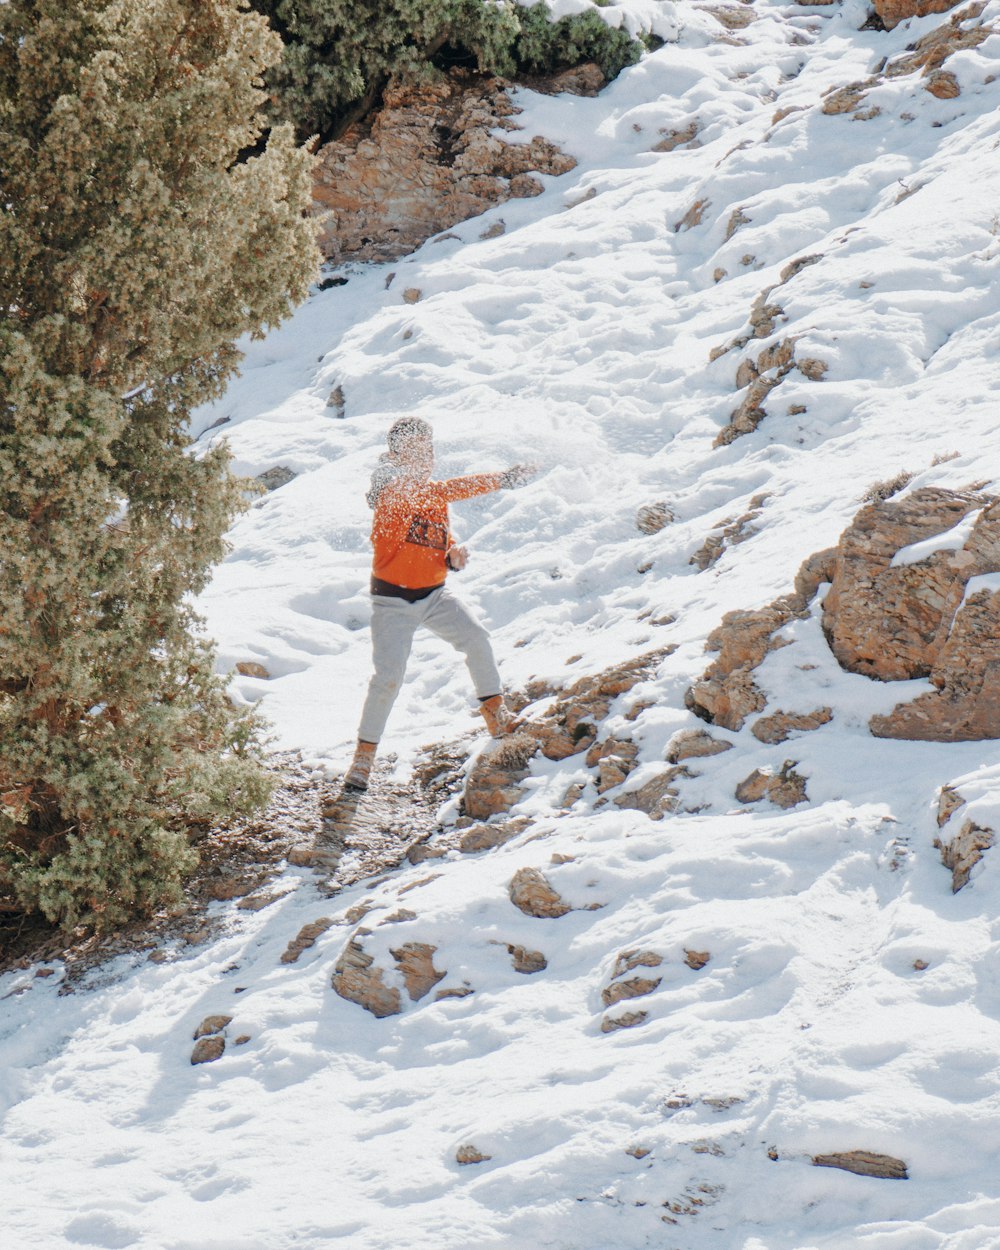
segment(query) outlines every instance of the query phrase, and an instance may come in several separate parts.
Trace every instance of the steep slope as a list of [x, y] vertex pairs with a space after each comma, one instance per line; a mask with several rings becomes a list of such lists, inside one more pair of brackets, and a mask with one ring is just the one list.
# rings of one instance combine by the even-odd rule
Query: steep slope
[[[975, 1250], [1000, 1245], [1000, 1206], [992, 1166], [998, 1119], [997, 871], [989, 849], [959, 893], [934, 844], [959, 823], [995, 829], [995, 742], [909, 742], [871, 737], [868, 720], [932, 688], [925, 678], [883, 683], [839, 667], [822, 632], [822, 587], [755, 672], [772, 711], [832, 713], [815, 731], [763, 742], [746, 726], [709, 732], [732, 749], [685, 762], [676, 811], [658, 820], [615, 803], [661, 774], [680, 732], [706, 728], [684, 702], [710, 661], [704, 645], [728, 610], [761, 608], [790, 590], [802, 560], [836, 543], [874, 482], [912, 472], [901, 499], [924, 487], [994, 491], [1000, 319], [998, 1], [873, 31], [864, 3], [808, 8], [756, 3], [625, 5], [669, 41], [594, 99], [518, 96], [525, 140], [542, 133], [579, 161], [536, 199], [507, 203], [389, 267], [347, 267], [284, 328], [249, 348], [244, 376], [203, 418], [203, 443], [225, 435], [248, 475], [284, 466], [297, 475], [251, 508], [202, 606], [227, 666], [257, 661], [270, 677], [236, 676], [233, 688], [273, 719], [277, 744], [332, 775], [346, 762], [368, 674], [366, 481], [390, 421], [407, 411], [432, 419], [445, 474], [534, 458], [544, 470], [532, 485], [455, 508], [475, 556], [459, 585], [492, 626], [508, 683], [557, 687], [655, 649], [676, 648], [612, 705], [599, 734], [635, 744], [635, 770], [601, 795], [583, 758], [532, 759], [516, 814], [532, 821], [495, 850], [446, 855], [325, 896], [310, 872], [287, 869], [288, 893], [257, 914], [219, 905], [226, 933], [205, 948], [170, 947], [161, 963], [119, 961], [74, 994], [58, 995], [60, 976], [4, 978], [5, 1172], [18, 1198], [5, 1217], [16, 1243], [194, 1250], [255, 1247], [486, 1248], [793, 1250], [852, 1247]], [[481, 752], [462, 672], [440, 643], [421, 640], [387, 737], [396, 785], [407, 785], [422, 744], [456, 739]], [[860, 1176], [813, 1161], [857, 1150], [903, 1161], [909, 1181]], [[738, 786], [786, 770], [803, 780], [805, 797], [787, 812]], [[210, 1014], [232, 1015], [220, 1061], [191, 1067], [192, 1032]], [[349, 975], [383, 988], [381, 1019], [331, 988]], [[636, 509], [662, 500], [675, 519], [650, 535], [636, 527]], [[967, 803], [938, 828], [939, 792], [949, 783]], [[281, 954], [306, 923], [316, 940], [288, 965]], [[438, 816], [454, 827], [455, 799]]]

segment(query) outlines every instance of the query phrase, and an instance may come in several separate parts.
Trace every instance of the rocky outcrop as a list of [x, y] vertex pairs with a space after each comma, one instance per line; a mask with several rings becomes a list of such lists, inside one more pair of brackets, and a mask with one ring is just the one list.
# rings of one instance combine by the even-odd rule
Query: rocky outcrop
[[486, 821], [491, 817], [509, 810], [518, 800], [522, 792], [521, 782], [528, 776], [528, 761], [538, 748], [534, 737], [524, 733], [517, 733], [487, 745], [474, 763], [467, 778], [463, 798], [463, 808], [466, 816], [476, 821]]
[[970, 820], [965, 820], [955, 837], [947, 841], [936, 839], [934, 845], [940, 849], [942, 864], [952, 872], [952, 892], [956, 893], [968, 883], [973, 869], [983, 857], [985, 851], [995, 845], [995, 835], [992, 829], [981, 826]]
[[225, 1030], [234, 1017], [219, 1014], [205, 1017], [194, 1032], [193, 1037], [195, 1042], [190, 1061], [193, 1066], [216, 1061], [225, 1052]]
[[[940, 68], [954, 52], [976, 47], [987, 39], [992, 32], [990, 25], [971, 25], [985, 10], [984, 0], [976, 0], [954, 13], [948, 22], [927, 33], [900, 53], [883, 62], [877, 72], [870, 77], [839, 87], [830, 87], [821, 109], [826, 114], [850, 114], [853, 119], [862, 120], [877, 116], [881, 110], [876, 106], [865, 106], [867, 93], [887, 80], [920, 73], [925, 88], [940, 98], [952, 98], [961, 92], [955, 75]], [[943, 12], [956, 7], [955, 0], [875, 0], [875, 8], [885, 27], [890, 29], [906, 18]]]
[[886, 28], [891, 30], [901, 22], [913, 17], [919, 17], [946, 12], [956, 6], [961, 0], [873, 0], [873, 7]]
[[436, 947], [423, 943], [407, 943], [399, 948], [390, 951], [403, 977], [406, 988], [411, 1001], [419, 1001], [439, 982], [445, 977], [446, 973], [435, 968], [433, 962], [433, 957]]
[[321, 917], [315, 921], [309, 922], [302, 927], [296, 937], [291, 940], [280, 958], [280, 962], [284, 964], [296, 963], [303, 951], [312, 947], [316, 942], [334, 923], [333, 919], [328, 917]]
[[[686, 695], [687, 707], [706, 720], [739, 731], [749, 716], [764, 709], [767, 700], [753, 673], [770, 651], [786, 643], [778, 633], [790, 620], [807, 615], [809, 603], [821, 581], [832, 582], [823, 604], [822, 625], [833, 654], [843, 669], [885, 682], [927, 677], [935, 689], [870, 720], [871, 733], [880, 737], [934, 741], [984, 740], [1000, 736], [1000, 515], [1000, 499], [979, 493], [928, 487], [874, 501], [860, 511], [834, 548], [810, 557], [799, 570], [794, 593], [757, 610], [729, 612], [707, 642], [720, 655]], [[776, 712], [755, 722], [754, 733], [771, 744], [829, 721], [831, 709], [821, 708], [809, 713]]]
[[760, 531], [754, 523], [761, 514], [768, 495], [759, 493], [750, 500], [747, 512], [736, 518], [727, 518], [718, 524], [702, 545], [690, 558], [689, 563], [696, 566], [703, 571], [715, 564], [727, 548], [742, 543]]
[[909, 1180], [907, 1166], [904, 1161], [893, 1157], [865, 1150], [857, 1150], [841, 1153], [822, 1154], [812, 1157], [813, 1166], [840, 1169], [857, 1175], [887, 1179]]
[[[538, 135], [528, 143], [508, 144], [494, 132], [517, 129], [518, 108], [511, 99], [508, 82], [456, 69], [446, 77], [416, 85], [398, 83], [386, 88], [381, 109], [349, 128], [342, 137], [320, 149], [313, 194], [316, 213], [326, 216], [321, 225], [321, 247], [330, 260], [384, 261], [409, 253], [432, 236], [510, 199], [540, 195], [543, 186], [533, 174], [563, 174], [577, 163]], [[566, 89], [587, 89], [578, 73], [558, 84]]]
[[[886, 681], [928, 677], [935, 689], [870, 721], [875, 736], [936, 741], [980, 740], [1000, 736], [1000, 590], [970, 585], [971, 579], [1000, 571], [1000, 501], [977, 493], [925, 488], [864, 508], [841, 539], [831, 591], [824, 602], [823, 626], [835, 656], [844, 668]], [[906, 548], [932, 539], [926, 550], [900, 554]]]
[[826, 706], [809, 713], [801, 714], [778, 712], [758, 718], [751, 727], [751, 732], [758, 740], [767, 744], [774, 745], [784, 742], [794, 733], [810, 732], [829, 722], [832, 718], [832, 710]]
[[674, 735], [667, 747], [666, 758], [673, 765], [688, 759], [709, 757], [732, 749], [732, 743], [714, 738], [704, 730], [684, 730]]
[[596, 674], [581, 678], [560, 694], [555, 702], [524, 728], [539, 742], [542, 754], [552, 760], [560, 760], [590, 749], [597, 742], [598, 726], [607, 716], [614, 700], [654, 673], [659, 663], [677, 649], [672, 645], [648, 652]]
[[818, 586], [832, 576], [834, 549], [828, 549], [805, 560], [797, 574], [793, 593], [779, 598], [763, 608], [746, 611], [739, 610], [725, 614], [720, 626], [710, 634], [706, 644], [707, 650], [719, 652], [718, 657], [698, 682], [688, 690], [685, 699], [687, 706], [705, 720], [734, 731], [741, 729], [747, 717], [765, 708], [766, 698], [754, 681], [753, 672], [769, 652], [785, 644], [774, 635], [792, 619], [805, 617]]
[[776, 774], [766, 769], [756, 769], [736, 787], [735, 796], [739, 802], [752, 803], [765, 799], [782, 808], [789, 808], [807, 800], [806, 779], [794, 771], [795, 761], [785, 761], [780, 770]]
[[513, 904], [525, 914], [538, 918], [558, 918], [567, 914], [573, 909], [567, 904], [539, 870], [531, 868], [522, 868], [516, 872], [509, 885], [509, 896]]
[[679, 800], [679, 792], [673, 783], [679, 777], [692, 775], [684, 766], [674, 766], [658, 773], [640, 787], [615, 797], [615, 805], [619, 808], [644, 812], [653, 820], [660, 820], [666, 815], [675, 811]]
[[336, 964], [332, 980], [332, 987], [340, 996], [363, 1007], [378, 1018], [400, 1013], [402, 1008], [401, 997], [398, 988], [384, 984], [384, 971], [376, 965], [373, 957], [364, 950], [356, 934], [349, 942]]

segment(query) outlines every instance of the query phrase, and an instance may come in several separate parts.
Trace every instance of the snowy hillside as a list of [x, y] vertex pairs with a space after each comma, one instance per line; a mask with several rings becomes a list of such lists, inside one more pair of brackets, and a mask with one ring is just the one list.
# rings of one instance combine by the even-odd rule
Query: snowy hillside
[[[758, 669], [758, 681], [786, 712], [830, 708], [828, 724], [775, 746], [742, 731], [711, 730], [734, 749], [692, 763], [677, 813], [658, 821], [600, 800], [583, 758], [535, 759], [517, 815], [533, 822], [503, 847], [402, 868], [325, 898], [310, 870], [287, 867], [282, 898], [257, 913], [217, 903], [225, 933], [211, 944], [117, 962], [72, 995], [28, 969], [0, 979], [5, 1245], [146, 1250], [642, 1250], [985, 1250], [1000, 1246], [999, 870], [988, 854], [959, 894], [934, 845], [939, 791], [955, 780], [979, 821], [996, 826], [996, 742], [920, 743], [872, 738], [867, 719], [929, 688], [927, 680], [881, 683], [840, 669], [822, 635], [817, 604]], [[233, 690], [272, 720], [276, 746], [333, 778], [349, 759], [369, 672], [367, 481], [393, 419], [414, 412], [433, 422], [441, 476], [535, 460], [543, 470], [531, 485], [455, 506], [452, 517], [473, 558], [454, 586], [487, 620], [510, 688], [541, 678], [555, 687], [658, 648], [677, 648], [614, 706], [601, 734], [627, 732], [640, 751], [626, 791], [653, 775], [678, 731], [703, 727], [683, 698], [707, 666], [706, 639], [728, 610], [758, 608], [789, 590], [803, 559], [836, 543], [874, 482], [912, 472], [908, 487], [996, 488], [1000, 432], [1000, 1], [874, 31], [862, 0], [822, 7], [633, 1], [625, 14], [667, 41], [594, 99], [517, 93], [524, 139], [544, 134], [580, 162], [535, 199], [510, 201], [392, 265], [347, 267], [284, 327], [248, 349], [243, 375], [200, 420], [201, 446], [225, 436], [246, 475], [284, 465], [297, 476], [256, 503], [232, 531], [233, 550], [200, 603], [226, 669], [254, 660], [271, 678], [235, 677]], [[420, 637], [384, 743], [401, 786], [424, 745], [458, 739], [483, 749], [464, 670], [441, 642]], [[361, 921], [365, 951], [401, 991], [393, 950], [429, 944], [442, 990], [381, 1019], [333, 993], [330, 974]], [[809, 800], [787, 811], [734, 798], [743, 778], [789, 761], [806, 781]], [[508, 883], [521, 868], [540, 869], [571, 910], [555, 919], [527, 916], [510, 902]], [[862, 1150], [905, 1161], [905, 1182], [813, 1166], [813, 1157]], [[191, 1033], [207, 1014], [232, 1015], [222, 1059], [191, 1067]], [[907, 62], [920, 38], [951, 23], [959, 48], [939, 67]], [[677, 519], [650, 536], [636, 528], [636, 509], [663, 500]], [[791, 354], [746, 404], [763, 353], [789, 340]], [[627, 971], [657, 983], [632, 1004], [603, 993]], [[334, 921], [293, 964], [279, 958], [305, 923]], [[542, 954], [546, 967], [527, 975], [511, 965], [510, 947]], [[934, 95], [928, 69], [953, 75], [959, 94]], [[719, 559], [691, 560], [729, 527]], [[636, 1027], [601, 1027], [641, 1008]], [[460, 1164], [461, 1146], [487, 1157]]]

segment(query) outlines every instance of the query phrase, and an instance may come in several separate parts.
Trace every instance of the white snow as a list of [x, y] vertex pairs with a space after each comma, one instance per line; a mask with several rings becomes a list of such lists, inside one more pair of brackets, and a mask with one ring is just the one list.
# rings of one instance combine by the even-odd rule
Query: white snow
[[[871, 738], [867, 718], [930, 688], [926, 682], [880, 683], [840, 671], [824, 640], [816, 609], [759, 670], [772, 710], [833, 709], [832, 722], [778, 746], [713, 729], [738, 748], [692, 765], [680, 813], [661, 822], [597, 803], [592, 783], [567, 815], [558, 809], [570, 782], [590, 779], [580, 760], [536, 763], [521, 807], [537, 823], [502, 849], [400, 869], [326, 900], [308, 872], [288, 868], [283, 899], [257, 914], [217, 903], [225, 935], [152, 964], [141, 952], [103, 969], [70, 995], [29, 969], [0, 978], [5, 1246], [156, 1250], [612, 1250], [989, 1250], [1000, 1246], [1000, 930], [1000, 872], [990, 853], [958, 895], [935, 847], [937, 790], [954, 782], [979, 824], [1000, 822], [996, 743], [902, 743]], [[936, 100], [918, 74], [888, 78], [869, 94], [882, 113], [867, 120], [821, 113], [823, 92], [866, 77], [949, 15], [866, 31], [863, 0], [816, 8], [757, 0], [749, 27], [729, 33], [704, 5], [618, 5], [639, 24], [656, 8], [678, 34], [592, 100], [518, 94], [524, 131], [560, 141], [580, 163], [536, 198], [507, 203], [391, 266], [345, 266], [346, 285], [315, 294], [287, 325], [248, 348], [243, 376], [196, 422], [202, 446], [227, 437], [244, 474], [286, 464], [298, 477], [252, 506], [201, 604], [225, 671], [246, 658], [264, 663], [272, 679], [233, 678], [235, 697], [261, 703], [280, 748], [298, 750], [318, 770], [344, 767], [368, 677], [366, 482], [394, 418], [413, 411], [433, 421], [443, 475], [539, 461], [535, 483], [454, 507], [473, 560], [454, 585], [490, 624], [507, 682], [576, 676], [671, 642], [678, 649], [614, 708], [604, 730], [630, 729], [650, 773], [678, 729], [698, 727], [682, 696], [706, 665], [705, 640], [727, 610], [757, 607], [789, 589], [801, 559], [835, 542], [872, 483], [911, 470], [916, 486], [964, 487], [993, 477], [1000, 450], [999, 36], [950, 60], [963, 94]], [[378, 1020], [330, 989], [332, 966], [352, 931], [344, 914], [365, 898], [365, 949], [388, 968], [397, 943], [430, 942], [445, 987], [476, 991]], [[751, 303], [793, 259], [820, 257], [774, 290], [776, 330], [751, 350], [794, 336], [797, 356], [827, 363], [821, 382], [792, 372], [765, 402], [769, 415], [754, 434], [711, 448], [737, 403], [735, 350], [710, 363], [709, 351], [748, 331]], [[421, 745], [475, 731], [471, 694], [453, 654], [430, 636], [419, 638], [385, 744], [403, 781]], [[607, 1011], [647, 1010], [643, 1025], [603, 1035], [601, 991], [621, 950], [660, 952], [659, 988]], [[788, 812], [736, 804], [734, 786], [756, 767], [778, 769], [788, 759], [808, 781], [809, 803]], [[539, 867], [576, 909], [557, 921], [526, 918], [508, 902], [507, 882], [519, 867]], [[811, 1155], [857, 1148], [904, 1158], [910, 1181], [877, 1180], [810, 1166]], [[763, 493], [758, 532], [700, 573], [691, 553]], [[193, 1027], [216, 1011], [235, 1016], [222, 1060], [190, 1066]], [[339, 920], [293, 967], [277, 960], [300, 926], [325, 914]], [[679, 519], [651, 538], [636, 531], [636, 507], [664, 499]], [[508, 942], [544, 952], [549, 967], [529, 977], [511, 970]], [[655, 153], [660, 138], [697, 120], [700, 146]], [[463, 1143], [493, 1157], [472, 1167], [454, 1161]], [[697, 200], [706, 201], [700, 225], [676, 228]], [[712, 954], [700, 973], [685, 965], [685, 949]], [[325, 403], [336, 385], [345, 393], [344, 419]], [[623, 715], [638, 698], [654, 704], [632, 724]], [[418, 919], [380, 923], [403, 905]], [[738, 209], [750, 220], [725, 237]]]
[[953, 527], [943, 533], [907, 546], [896, 552], [891, 561], [891, 567], [899, 567], [920, 563], [939, 551], [959, 551], [964, 548], [983, 509], [974, 509]]

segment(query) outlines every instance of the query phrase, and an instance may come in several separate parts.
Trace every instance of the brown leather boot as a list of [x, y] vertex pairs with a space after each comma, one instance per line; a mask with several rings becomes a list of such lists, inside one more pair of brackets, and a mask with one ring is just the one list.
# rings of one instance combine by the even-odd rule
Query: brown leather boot
[[344, 790], [363, 792], [367, 790], [370, 775], [374, 761], [377, 748], [377, 744], [359, 740], [355, 752], [352, 762], [344, 778], [343, 785]]
[[515, 717], [507, 706], [502, 695], [498, 694], [480, 701], [479, 710], [485, 720], [488, 731], [493, 738], [501, 738], [509, 734], [516, 726]]

